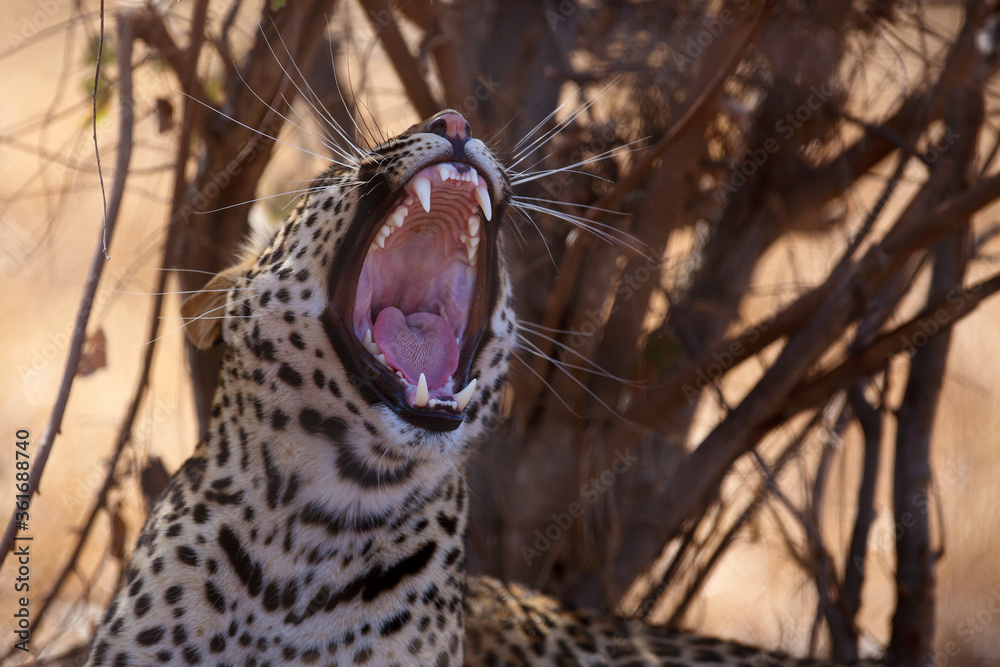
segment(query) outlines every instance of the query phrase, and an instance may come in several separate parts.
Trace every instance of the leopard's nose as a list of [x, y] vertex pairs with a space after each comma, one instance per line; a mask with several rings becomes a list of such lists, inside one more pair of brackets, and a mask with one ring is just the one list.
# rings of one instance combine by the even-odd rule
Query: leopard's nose
[[455, 111], [448, 110], [438, 115], [427, 123], [425, 127], [425, 132], [436, 134], [449, 140], [452, 145], [455, 158], [464, 159], [464, 147], [470, 138], [471, 128], [465, 118]]

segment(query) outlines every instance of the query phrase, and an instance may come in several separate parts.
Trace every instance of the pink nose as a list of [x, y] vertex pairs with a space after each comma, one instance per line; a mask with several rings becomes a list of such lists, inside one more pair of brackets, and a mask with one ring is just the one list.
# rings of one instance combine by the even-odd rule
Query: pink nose
[[437, 134], [447, 139], [455, 146], [456, 150], [460, 150], [463, 145], [468, 141], [470, 132], [470, 125], [459, 113], [452, 111], [447, 111], [442, 113], [427, 123], [425, 127], [425, 132]]

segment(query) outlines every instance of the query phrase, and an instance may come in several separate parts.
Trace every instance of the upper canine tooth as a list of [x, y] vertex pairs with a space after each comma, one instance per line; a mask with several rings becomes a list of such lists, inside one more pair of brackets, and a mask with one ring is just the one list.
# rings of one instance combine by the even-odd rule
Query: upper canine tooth
[[492, 217], [492, 207], [488, 189], [485, 185], [478, 185], [475, 189], [475, 197], [480, 206], [487, 221], [490, 221]]
[[421, 373], [419, 377], [416, 392], [414, 398], [414, 405], [418, 407], [423, 407], [428, 404], [429, 397], [429, 393], [426, 380], [424, 373]]
[[453, 397], [456, 402], [459, 411], [463, 411], [471, 399], [474, 393], [477, 383], [477, 381], [474, 377], [467, 386]]
[[477, 237], [480, 226], [480, 221], [478, 216], [473, 216], [468, 219], [467, 224], [468, 231], [470, 237]]
[[430, 209], [431, 183], [429, 179], [423, 176], [418, 176], [413, 179], [413, 189], [419, 200], [425, 212], [429, 213]]

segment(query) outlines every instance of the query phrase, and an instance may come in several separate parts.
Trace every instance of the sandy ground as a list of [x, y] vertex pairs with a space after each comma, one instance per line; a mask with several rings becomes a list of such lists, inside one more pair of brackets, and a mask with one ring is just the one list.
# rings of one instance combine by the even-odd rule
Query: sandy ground
[[[80, 98], [92, 69], [82, 61], [83, 38], [68, 44], [60, 32], [45, 40], [36, 39], [66, 20], [69, 3], [53, 0], [51, 4], [20, 1], [0, 4], [0, 51], [33, 36], [37, 41], [0, 61], [7, 93], [0, 102], [0, 261], [2, 321], [0, 422], [6, 435], [0, 454], [0, 497], [12, 496], [15, 430], [30, 430], [30, 454], [34, 457], [60, 381], [88, 263], [101, 231], [101, 202], [93, 168], [88, 109], [81, 105], [38, 130], [57, 89], [64, 101]], [[146, 137], [133, 166], [150, 171], [134, 177], [105, 269], [90, 330], [102, 329], [106, 337], [107, 367], [76, 381], [61, 430], [31, 512], [30, 602], [36, 609], [74, 541], [74, 532], [89, 509], [134, 384], [147, 335], [150, 301], [144, 294], [155, 284], [160, 242], [170, 178], [165, 169], [167, 139], [156, 139], [155, 118], [139, 119], [140, 136]], [[940, 513], [933, 521], [937, 538], [948, 544], [939, 568], [936, 644], [942, 649], [937, 665], [1000, 664], [1000, 519], [1000, 465], [994, 455], [1000, 440], [1000, 412], [995, 408], [1000, 391], [1000, 350], [995, 342], [1000, 320], [1000, 299], [995, 299], [956, 327], [946, 386], [934, 435], [934, 462]], [[806, 646], [814, 599], [794, 564], [783, 554], [778, 537], [766, 532], [749, 537], [723, 563], [686, 619], [690, 626], [750, 642], [802, 652]], [[195, 429], [182, 360], [176, 296], [168, 299], [150, 389], [124, 469], [133, 470], [151, 454], [161, 456], [172, 472], [193, 449]], [[872, 536], [874, 575], [865, 592], [865, 627], [882, 640], [893, 605], [891, 594], [893, 525], [887, 480], [882, 479], [878, 517]], [[756, 278], [761, 286], [789, 284], [825, 269], [831, 255], [828, 239], [799, 238], [773, 249]], [[48, 631], [36, 637], [32, 648], [53, 650], [88, 637], [99, 609], [84, 603], [64, 602], [50, 612]], [[857, 433], [850, 432], [837, 465], [826, 516], [834, 536], [846, 542], [854, 507], [833, 499], [854, 495]], [[106, 601], [114, 586], [115, 563], [107, 557], [108, 517], [101, 515], [99, 536], [88, 545], [78, 568], [88, 579], [97, 574], [91, 597]], [[15, 564], [9, 561], [0, 574], [0, 656], [12, 645]], [[128, 528], [126, 543], [132, 544], [143, 507], [134, 480], [111, 496]], [[300, 178], [304, 157], [290, 153], [271, 178], [272, 184]], [[110, 120], [99, 131], [107, 180], [111, 174], [115, 136]], [[80, 578], [70, 576], [66, 599], [72, 601], [84, 593]], [[389, 112], [400, 109], [391, 92], [377, 102]], [[991, 267], [978, 265], [971, 278], [983, 277]], [[42, 642], [57, 627], [58, 643]], [[764, 311], [766, 299], [752, 307]]]

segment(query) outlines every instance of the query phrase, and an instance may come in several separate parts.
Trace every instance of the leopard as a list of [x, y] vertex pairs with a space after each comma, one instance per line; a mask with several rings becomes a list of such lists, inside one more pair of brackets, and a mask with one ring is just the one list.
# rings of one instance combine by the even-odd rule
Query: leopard
[[196, 348], [225, 347], [207, 433], [149, 513], [118, 591], [98, 624], [90, 646], [89, 665], [379, 665], [812, 665], [743, 645], [562, 606], [556, 600], [517, 585], [466, 573], [465, 537], [471, 496], [463, 475], [465, 457], [500, 424], [518, 325], [502, 227], [512, 191], [510, 174], [459, 112], [448, 109], [414, 125], [346, 164], [335, 164], [319, 175], [292, 213], [274, 230], [256, 235], [233, 266], [219, 273], [180, 306], [187, 334]]

